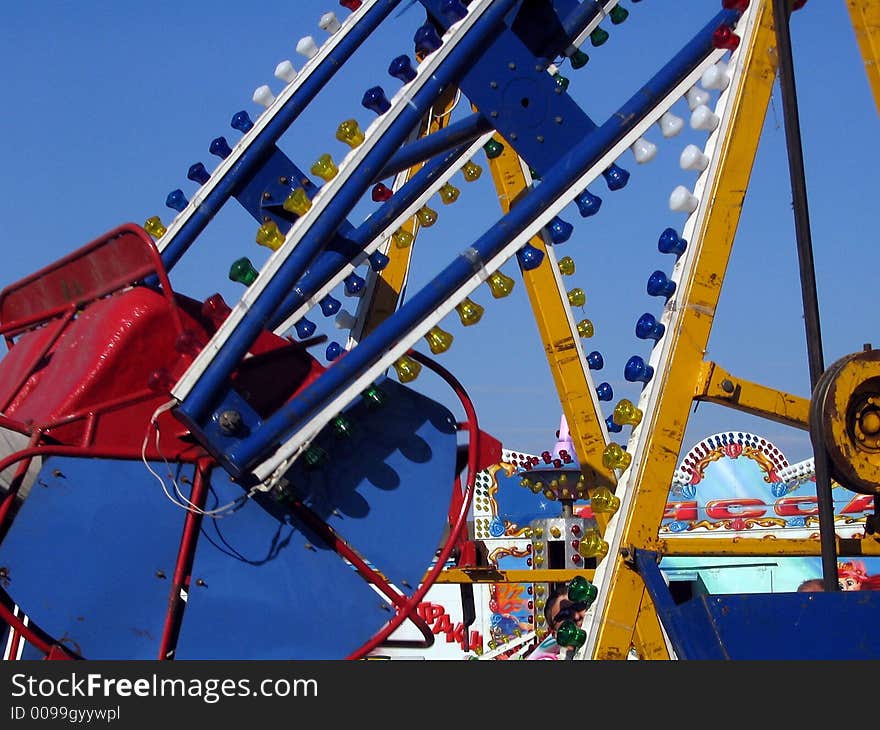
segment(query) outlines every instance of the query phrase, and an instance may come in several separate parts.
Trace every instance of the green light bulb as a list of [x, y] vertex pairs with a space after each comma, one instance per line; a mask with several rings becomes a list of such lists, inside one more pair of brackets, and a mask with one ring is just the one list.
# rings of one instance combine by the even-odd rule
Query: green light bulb
[[586, 631], [577, 627], [577, 626], [572, 620], [567, 620], [562, 622], [556, 631], [556, 640], [559, 645], [563, 647], [577, 648], [582, 647], [586, 640]]
[[599, 26], [590, 34], [590, 39], [593, 46], [596, 47], [600, 46], [606, 42], [609, 38], [609, 34]]
[[250, 260], [246, 257], [242, 257], [235, 261], [231, 266], [229, 272], [229, 279], [243, 284], [247, 286], [251, 285], [257, 277], [258, 273]]
[[494, 139], [490, 139], [483, 147], [486, 154], [489, 159], [494, 159], [501, 155], [504, 149], [503, 144]]
[[383, 407], [388, 396], [378, 387], [374, 385], [361, 392], [361, 395], [367, 403], [368, 408], [378, 408]]
[[629, 15], [629, 13], [625, 8], [618, 4], [610, 11], [609, 16], [613, 24], [617, 25], [623, 23]]
[[569, 600], [576, 603], [586, 603], [588, 608], [595, 600], [598, 594], [598, 589], [589, 581], [585, 577], [578, 575], [573, 578], [569, 583], [567, 594]]
[[570, 60], [572, 68], [579, 69], [585, 66], [589, 61], [589, 56], [585, 53], [578, 49], [575, 53], [570, 56]]

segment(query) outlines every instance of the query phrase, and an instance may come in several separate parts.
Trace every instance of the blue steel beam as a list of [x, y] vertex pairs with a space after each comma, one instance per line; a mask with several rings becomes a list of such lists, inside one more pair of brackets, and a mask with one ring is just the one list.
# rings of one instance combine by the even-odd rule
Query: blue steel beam
[[368, 371], [388, 351], [427, 318], [454, 293], [465, 286], [486, 262], [500, 254], [507, 245], [552, 204], [567, 193], [575, 180], [586, 174], [612, 147], [630, 131], [664, 99], [670, 95], [689, 73], [714, 51], [712, 36], [719, 25], [734, 25], [740, 13], [723, 9], [657, 74], [592, 135], [573, 148], [565, 158], [545, 175], [541, 185], [531, 190], [514, 208], [397, 311], [377, 327], [370, 335], [288, 403], [251, 431], [248, 438], [238, 440], [225, 452], [225, 458], [233, 468], [240, 471], [258, 462], [275, 448], [284, 434], [289, 434], [301, 427], [335, 396]]
[[176, 234], [162, 249], [161, 255], [166, 271], [170, 271], [227, 201], [246, 185], [259, 171], [272, 154], [276, 143], [323, 87], [398, 4], [401, 0], [378, 0], [345, 35], [319, 66], [314, 69], [303, 83], [259, 134], [248, 146], [234, 166], [205, 197]]
[[[211, 414], [220, 399], [219, 393], [228, 387], [227, 379], [280, 305], [326, 242], [330, 239], [342, 220], [360, 199], [374, 179], [444, 88], [457, 82], [473, 61], [485, 50], [488, 39], [496, 34], [506, 14], [516, 4], [515, 0], [497, 0], [486, 9], [464, 36], [456, 40], [444, 62], [424, 81], [383, 134], [365, 154], [360, 164], [316, 217], [295, 248], [249, 306], [249, 311], [238, 323], [234, 331], [219, 347], [195, 384], [175, 410], [178, 416], [198, 434], [210, 427]], [[225, 464], [235, 473], [240, 471], [232, 460]]]

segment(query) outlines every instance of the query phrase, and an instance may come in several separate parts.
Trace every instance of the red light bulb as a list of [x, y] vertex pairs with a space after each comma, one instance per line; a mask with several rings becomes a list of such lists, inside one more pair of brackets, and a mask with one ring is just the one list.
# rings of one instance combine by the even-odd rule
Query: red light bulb
[[740, 42], [740, 38], [733, 32], [729, 26], [722, 25], [715, 30], [712, 38], [713, 46], [717, 49], [725, 49], [733, 51], [737, 48]]

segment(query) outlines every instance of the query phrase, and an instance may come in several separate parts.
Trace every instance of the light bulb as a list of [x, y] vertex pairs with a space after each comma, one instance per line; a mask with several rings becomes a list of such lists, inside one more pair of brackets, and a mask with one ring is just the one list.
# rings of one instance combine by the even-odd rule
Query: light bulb
[[635, 159], [638, 164], [643, 164], [653, 160], [657, 152], [657, 146], [643, 137], [639, 137], [631, 146], [632, 151]]
[[662, 115], [658, 121], [658, 125], [664, 138], [670, 138], [675, 136], [682, 131], [684, 124], [684, 120], [671, 112], [668, 111]]
[[335, 33], [340, 29], [341, 25], [334, 12], [330, 11], [321, 16], [318, 24], [321, 29], [331, 35]]
[[685, 186], [679, 185], [671, 192], [669, 200], [669, 206], [671, 210], [678, 212], [692, 213], [698, 207], [699, 201]]
[[270, 220], [261, 225], [258, 230], [256, 236], [256, 243], [267, 247], [274, 251], [278, 249], [285, 241], [285, 237], [280, 231], [276, 223]]
[[254, 91], [252, 99], [256, 103], [264, 107], [269, 107], [274, 102], [275, 97], [268, 85], [264, 85], [259, 87]]
[[466, 297], [462, 302], [455, 307], [463, 326], [468, 326], [478, 323], [484, 312], [484, 308], [470, 299]]
[[355, 119], [349, 119], [342, 122], [338, 127], [335, 135], [338, 140], [346, 143], [353, 149], [363, 143], [365, 137], [358, 124]]
[[705, 70], [701, 78], [701, 85], [706, 89], [718, 90], [720, 91], [726, 89], [730, 82], [729, 67], [723, 62], [719, 62]]
[[709, 157], [702, 152], [699, 147], [693, 144], [688, 144], [683, 150], [680, 157], [680, 166], [682, 169], [696, 171], [700, 172], [706, 169], [709, 163]]
[[317, 161], [311, 166], [310, 171], [317, 176], [328, 182], [334, 178], [338, 172], [338, 166], [334, 163], [330, 154], [325, 153], [319, 157]]
[[437, 220], [438, 216], [436, 212], [428, 206], [424, 205], [415, 213], [421, 225], [426, 228], [432, 226]]
[[319, 49], [313, 37], [311, 36], [305, 36], [299, 40], [296, 46], [296, 51], [305, 57], [310, 59], [317, 55]]
[[690, 121], [690, 125], [693, 129], [712, 132], [717, 128], [720, 122], [720, 118], [706, 105], [699, 105], [692, 113]]
[[424, 338], [429, 345], [430, 350], [434, 354], [441, 354], [449, 349], [453, 341], [453, 336], [449, 333], [443, 330], [438, 326], [434, 326], [429, 331]]
[[501, 271], [496, 271], [486, 280], [494, 298], [502, 298], [508, 296], [512, 291], [515, 283], [513, 279], [505, 275]]
[[616, 406], [613, 412], [613, 421], [617, 424], [622, 426], [627, 425], [634, 427], [638, 425], [641, 421], [644, 413], [639, 409], [628, 399], [622, 399]]
[[417, 378], [422, 368], [422, 365], [409, 356], [405, 355], [395, 361], [394, 366], [399, 382], [404, 383], [411, 382]]
[[685, 96], [690, 110], [693, 112], [698, 106], [708, 104], [710, 97], [709, 93], [695, 85], [689, 89]]
[[291, 82], [295, 79], [297, 72], [290, 60], [284, 60], [277, 65], [274, 72], [275, 77], [287, 83]]

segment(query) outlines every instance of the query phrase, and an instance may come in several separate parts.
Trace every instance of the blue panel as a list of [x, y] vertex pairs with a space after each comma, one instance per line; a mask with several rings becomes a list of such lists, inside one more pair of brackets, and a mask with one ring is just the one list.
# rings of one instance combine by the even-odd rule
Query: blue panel
[[[391, 618], [382, 598], [302, 523], [270, 499], [250, 504], [227, 518], [205, 522], [193, 569], [193, 584], [200, 580], [206, 585], [192, 587], [177, 650], [179, 659], [243, 658], [342, 659], [358, 649]], [[388, 397], [382, 409], [369, 410], [364, 402], [354, 405], [344, 414], [356, 431], [349, 440], [339, 440], [328, 427], [312, 442], [328, 451], [330, 461], [322, 469], [307, 471], [298, 465], [287, 474], [299, 497], [389, 580], [403, 590], [402, 580], [417, 587], [438, 548], [446, 521], [455, 468], [456, 438], [453, 417], [445, 408], [394, 381], [384, 380], [379, 385]], [[226, 476], [217, 469], [214, 480], [215, 500], [224, 504], [240, 493], [240, 488], [222, 483]]]
[[[156, 659], [158, 652], [185, 512], [170, 503], [154, 477], [147, 472], [142, 462], [49, 458], [0, 547], [0, 563], [10, 568], [8, 592], [37, 625], [88, 659]], [[156, 467], [163, 475], [168, 469]]]
[[844, 659], [860, 660], [880, 659], [880, 636], [875, 628], [880, 615], [880, 591], [700, 595], [675, 605], [651, 552], [637, 550], [637, 566], [657, 609], [658, 615], [679, 659], [783, 660]]

